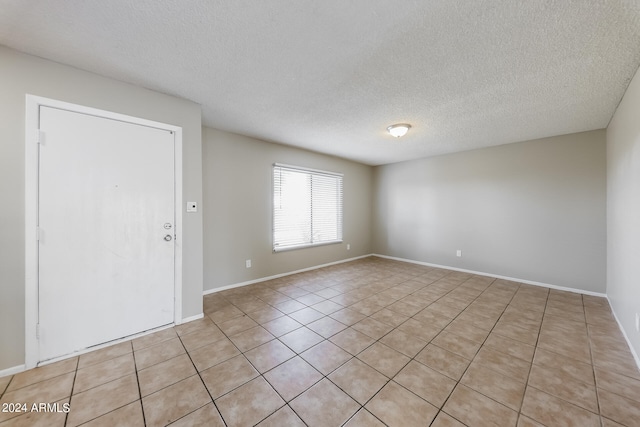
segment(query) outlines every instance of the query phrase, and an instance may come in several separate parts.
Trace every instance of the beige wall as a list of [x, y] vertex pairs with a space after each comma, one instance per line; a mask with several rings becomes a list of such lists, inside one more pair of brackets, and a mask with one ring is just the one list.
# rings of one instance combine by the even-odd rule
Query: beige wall
[[607, 293], [615, 313], [632, 345], [636, 354], [640, 356], [640, 334], [635, 328], [635, 316], [640, 313], [640, 71], [632, 80], [607, 129]]
[[[374, 171], [374, 253], [600, 293], [605, 293], [605, 132], [601, 130], [506, 145], [378, 167]], [[455, 257], [458, 249], [462, 250], [462, 257]]]
[[[201, 201], [201, 117], [199, 105], [191, 102], [123, 83], [56, 63], [19, 53], [0, 45], [0, 192], [2, 203], [0, 217], [0, 371], [24, 364], [25, 270], [24, 244], [25, 168], [25, 94], [32, 94], [166, 123], [183, 127], [183, 201]], [[202, 313], [202, 215], [198, 214], [184, 214], [183, 227], [183, 316], [188, 317]]]
[[[205, 246], [204, 290], [208, 290], [368, 254], [371, 252], [370, 236], [371, 226], [371, 167], [332, 157], [294, 148], [262, 141], [209, 128], [203, 128], [203, 195]], [[272, 166], [275, 162], [344, 173], [344, 243], [277, 253], [272, 253]], [[248, 259], [252, 259], [252, 268], [247, 269], [244, 262]], [[351, 244], [351, 250], [347, 251], [346, 243]]]

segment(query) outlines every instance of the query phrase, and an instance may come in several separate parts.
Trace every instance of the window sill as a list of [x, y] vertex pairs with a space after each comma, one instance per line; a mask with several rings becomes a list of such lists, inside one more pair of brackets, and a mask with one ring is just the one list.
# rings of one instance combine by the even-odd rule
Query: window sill
[[317, 243], [287, 246], [283, 247], [273, 248], [274, 253], [284, 252], [293, 250], [309, 248], [343, 243], [343, 240], [336, 240], [332, 241]]

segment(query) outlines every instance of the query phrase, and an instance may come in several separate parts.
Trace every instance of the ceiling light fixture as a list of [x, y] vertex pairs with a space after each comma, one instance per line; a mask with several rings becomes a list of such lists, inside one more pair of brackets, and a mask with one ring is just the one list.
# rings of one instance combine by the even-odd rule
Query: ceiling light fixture
[[399, 138], [405, 135], [411, 127], [411, 125], [405, 123], [401, 123], [399, 124], [395, 124], [388, 127], [387, 126], [387, 131], [393, 136], [397, 138]]

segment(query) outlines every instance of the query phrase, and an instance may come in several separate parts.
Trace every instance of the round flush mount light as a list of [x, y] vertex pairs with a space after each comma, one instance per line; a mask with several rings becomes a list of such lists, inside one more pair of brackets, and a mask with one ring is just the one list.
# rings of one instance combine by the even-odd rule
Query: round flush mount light
[[404, 136], [408, 131], [411, 127], [411, 125], [405, 123], [401, 123], [399, 124], [395, 124], [388, 127], [387, 126], [387, 131], [393, 136], [397, 138]]

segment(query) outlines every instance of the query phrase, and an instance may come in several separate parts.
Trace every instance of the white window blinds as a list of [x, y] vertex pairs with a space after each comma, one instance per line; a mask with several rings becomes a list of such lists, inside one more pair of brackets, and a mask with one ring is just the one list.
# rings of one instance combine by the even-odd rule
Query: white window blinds
[[273, 248], [275, 252], [284, 250], [331, 243], [338, 243], [342, 241], [342, 184], [343, 178], [341, 174], [312, 170], [288, 165], [274, 164], [273, 171], [274, 206], [273, 211]]

